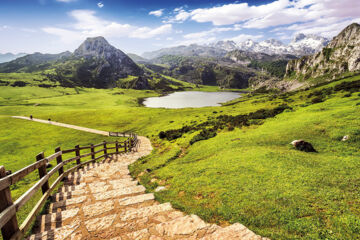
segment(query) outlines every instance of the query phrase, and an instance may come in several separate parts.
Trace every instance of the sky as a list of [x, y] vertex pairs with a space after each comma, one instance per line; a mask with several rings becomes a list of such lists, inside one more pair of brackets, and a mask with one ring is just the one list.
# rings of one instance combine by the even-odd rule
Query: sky
[[141, 54], [145, 52], [173, 46], [195, 44], [208, 44], [221, 40], [232, 40], [236, 42], [241, 42], [249, 39], [260, 41], [273, 38], [288, 44], [297, 33], [314, 34], [330, 38], [336, 35], [348, 25], [354, 22], [360, 23], [360, 0], [242, 0], [238, 1], [190, 0], [94, 0], [0, 0], [0, 53], [10, 52], [15, 53], [23, 52], [28, 53], [38, 52], [47, 53], [57, 53], [69, 50], [74, 51], [87, 37], [104, 36], [111, 44], [127, 53]]

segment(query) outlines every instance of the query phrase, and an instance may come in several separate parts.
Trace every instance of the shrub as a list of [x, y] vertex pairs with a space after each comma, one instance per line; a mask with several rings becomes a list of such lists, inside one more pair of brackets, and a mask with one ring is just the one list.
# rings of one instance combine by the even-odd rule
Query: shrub
[[203, 140], [205, 140], [215, 137], [217, 134], [215, 130], [216, 129], [205, 129], [203, 130], [197, 135], [192, 138], [190, 142], [191, 145], [195, 143], [196, 142]]
[[23, 87], [27, 85], [29, 83], [27, 83], [23, 81], [16, 81], [10, 86], [17, 87]]
[[323, 97], [321, 96], [317, 96], [319, 97], [316, 97], [311, 100], [312, 104], [320, 103], [324, 101]]

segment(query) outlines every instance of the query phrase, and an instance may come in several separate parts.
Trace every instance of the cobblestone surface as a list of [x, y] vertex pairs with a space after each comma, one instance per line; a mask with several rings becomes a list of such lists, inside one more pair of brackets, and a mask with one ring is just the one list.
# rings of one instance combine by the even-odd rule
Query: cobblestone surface
[[58, 193], [51, 197], [53, 201], [49, 207], [49, 213], [38, 217], [34, 234], [27, 239], [36, 240], [54, 239], [58, 240], [69, 239], [73, 240], [90, 239], [106, 239], [117, 240], [144, 239], [149, 240], [172, 239], [201, 239], [205, 240], [226, 239], [266, 239], [257, 235], [239, 223], [226, 227], [221, 227], [214, 224], [208, 224], [195, 215], [186, 215], [172, 208], [170, 203], [159, 204], [152, 193], [145, 193], [145, 188], [132, 179], [129, 173], [128, 166], [139, 158], [149, 154], [152, 150], [151, 142], [147, 138], [139, 137], [141, 143], [138, 151], [114, 156], [100, 163], [92, 164], [83, 168], [69, 177], [64, 187], [60, 188]]

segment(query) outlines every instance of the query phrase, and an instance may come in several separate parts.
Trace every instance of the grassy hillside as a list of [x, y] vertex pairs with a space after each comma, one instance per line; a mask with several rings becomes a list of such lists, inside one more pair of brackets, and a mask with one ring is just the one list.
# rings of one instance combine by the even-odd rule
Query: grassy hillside
[[[151, 191], [159, 185], [165, 185], [167, 190], [155, 194], [159, 201], [169, 201], [176, 207], [190, 213], [195, 213], [209, 221], [225, 224], [239, 221], [257, 233], [275, 239], [355, 239], [360, 237], [359, 190], [357, 186], [360, 178], [359, 168], [360, 122], [359, 75], [304, 91], [279, 95], [270, 93], [248, 94], [221, 107], [208, 107], [197, 109], [153, 109], [140, 106], [138, 98], [160, 95], [151, 90], [101, 89], [73, 89], [58, 87], [50, 88], [1, 86], [0, 91], [0, 126], [6, 131], [0, 131], [0, 164], [14, 171], [34, 161], [35, 154], [43, 150], [49, 155], [58, 144], [65, 147], [101, 141], [104, 137], [10, 118], [11, 115], [33, 115], [37, 117], [109, 131], [133, 131], [151, 138], [155, 149], [151, 155], [136, 162], [131, 168], [132, 173]], [[318, 153], [305, 153], [294, 150], [289, 143], [295, 139], [305, 139], [313, 144]], [[170, 130], [178, 131], [184, 127], [191, 127], [174, 140], [160, 139], [158, 133]], [[191, 140], [205, 130], [216, 133], [215, 137], [190, 144]], [[34, 180], [29, 178], [13, 190], [16, 198]], [[272, 110], [285, 103], [287, 107], [283, 113], [277, 112], [275, 117], [271, 117]], [[345, 142], [340, 140], [346, 134], [351, 138]], [[200, 90], [216, 90], [208, 87]]]

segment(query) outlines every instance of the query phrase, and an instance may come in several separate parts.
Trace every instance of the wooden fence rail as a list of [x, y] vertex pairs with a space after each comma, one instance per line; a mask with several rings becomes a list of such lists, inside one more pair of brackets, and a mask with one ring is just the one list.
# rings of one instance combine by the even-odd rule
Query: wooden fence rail
[[[56, 188], [70, 173], [87, 164], [92, 163], [100, 159], [105, 159], [111, 155], [129, 152], [135, 150], [140, 145], [136, 134], [128, 133], [123, 133], [109, 132], [109, 136], [124, 137], [128, 137], [126, 141], [120, 142], [104, 142], [81, 147], [78, 145], [73, 149], [63, 150], [59, 147], [55, 148], [55, 153], [46, 158], [43, 152], [36, 155], [36, 162], [17, 171], [9, 175], [6, 175], [5, 167], [0, 165], [0, 225], [2, 236], [4, 240], [15, 239], [19, 239], [23, 238], [37, 215], [41, 210], [47, 199]], [[11, 195], [10, 187], [31, 173], [38, 169], [39, 180], [14, 202], [13, 201]], [[36, 194], [40, 188], [43, 194], [41, 198], [36, 204], [19, 228], [16, 216], [17, 212]], [[49, 178], [58, 172], [58, 177], [49, 187]], [[48, 172], [47, 165], [55, 159], [57, 164]], [[76, 165], [64, 171], [64, 166], [76, 160]], [[64, 155], [74, 152], [74, 156], [63, 161]], [[91, 159], [84, 162], [81, 161], [82, 159], [91, 156]], [[81, 154], [81, 151], [88, 149], [91, 151]], [[104, 153], [101, 156], [95, 156], [100, 153]], [[101, 147], [101, 149], [95, 149]]]

